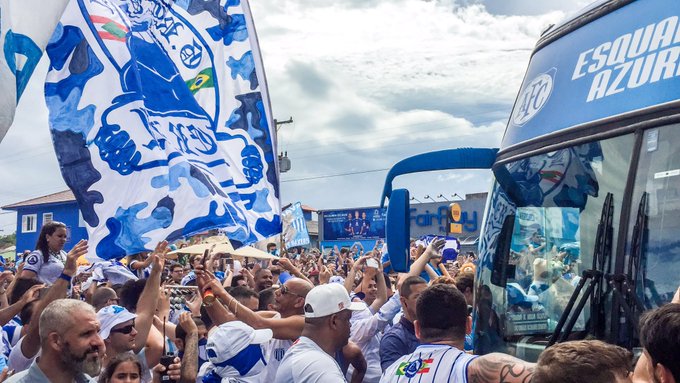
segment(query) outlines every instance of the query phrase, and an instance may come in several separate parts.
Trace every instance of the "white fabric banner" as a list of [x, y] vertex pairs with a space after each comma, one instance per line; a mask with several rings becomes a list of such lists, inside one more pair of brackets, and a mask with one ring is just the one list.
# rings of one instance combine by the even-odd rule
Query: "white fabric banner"
[[281, 229], [275, 135], [257, 41], [247, 0], [71, 0], [47, 50], [51, 62], [45, 92], [50, 115], [51, 132], [64, 179], [75, 195], [88, 228], [90, 243], [89, 259], [110, 259], [153, 249], [159, 240], [172, 240], [220, 227], [236, 246], [252, 243], [279, 233]]
[[0, 142], [2, 141], [13, 121], [17, 104], [28, 82], [42, 55], [44, 49], [69, 0], [0, 0], [0, 46], [2, 50], [0, 54], [0, 83], [2, 87], [0, 91]]

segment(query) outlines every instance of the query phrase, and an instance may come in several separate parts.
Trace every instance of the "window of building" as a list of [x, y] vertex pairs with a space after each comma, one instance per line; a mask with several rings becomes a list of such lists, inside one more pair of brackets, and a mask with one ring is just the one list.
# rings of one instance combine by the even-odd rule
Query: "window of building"
[[42, 224], [44, 225], [53, 221], [53, 213], [43, 213], [42, 219], [43, 217]]
[[25, 233], [36, 232], [37, 218], [37, 214], [31, 214], [27, 215], [23, 215], [22, 218], [22, 232]]

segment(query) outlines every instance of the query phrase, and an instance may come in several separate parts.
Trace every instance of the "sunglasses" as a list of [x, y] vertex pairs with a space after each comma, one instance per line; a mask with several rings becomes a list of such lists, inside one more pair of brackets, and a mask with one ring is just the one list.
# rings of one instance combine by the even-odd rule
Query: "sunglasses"
[[285, 284], [279, 288], [281, 295], [291, 294], [301, 298], [305, 298], [304, 297], [289, 290]]
[[112, 329], [111, 328], [110, 333], [114, 333], [129, 334], [132, 332], [135, 327], [134, 321], [133, 323], [127, 326], [120, 328], [116, 329]]

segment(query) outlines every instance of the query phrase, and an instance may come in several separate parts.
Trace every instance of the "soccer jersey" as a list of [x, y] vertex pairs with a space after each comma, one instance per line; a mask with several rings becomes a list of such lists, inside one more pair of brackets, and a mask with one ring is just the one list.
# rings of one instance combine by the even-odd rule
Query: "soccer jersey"
[[28, 270], [36, 273], [38, 281], [48, 284], [53, 284], [62, 272], [63, 270], [67, 254], [64, 250], [55, 253], [51, 252], [47, 263], [44, 262], [44, 258], [42, 252], [39, 250], [35, 250], [26, 257], [23, 270]]
[[447, 345], [426, 344], [418, 346], [413, 353], [402, 357], [385, 370], [380, 381], [382, 383], [444, 383], [453, 382], [467, 383], [467, 372], [468, 366], [477, 356], [469, 355], [458, 349]]

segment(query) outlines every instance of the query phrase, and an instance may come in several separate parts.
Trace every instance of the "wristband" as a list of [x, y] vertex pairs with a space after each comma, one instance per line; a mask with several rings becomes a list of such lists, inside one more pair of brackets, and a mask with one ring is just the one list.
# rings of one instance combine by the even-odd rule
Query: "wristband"
[[66, 281], [70, 284], [72, 280], [72, 277], [67, 275], [63, 273], [61, 273], [58, 278], [60, 278]]

